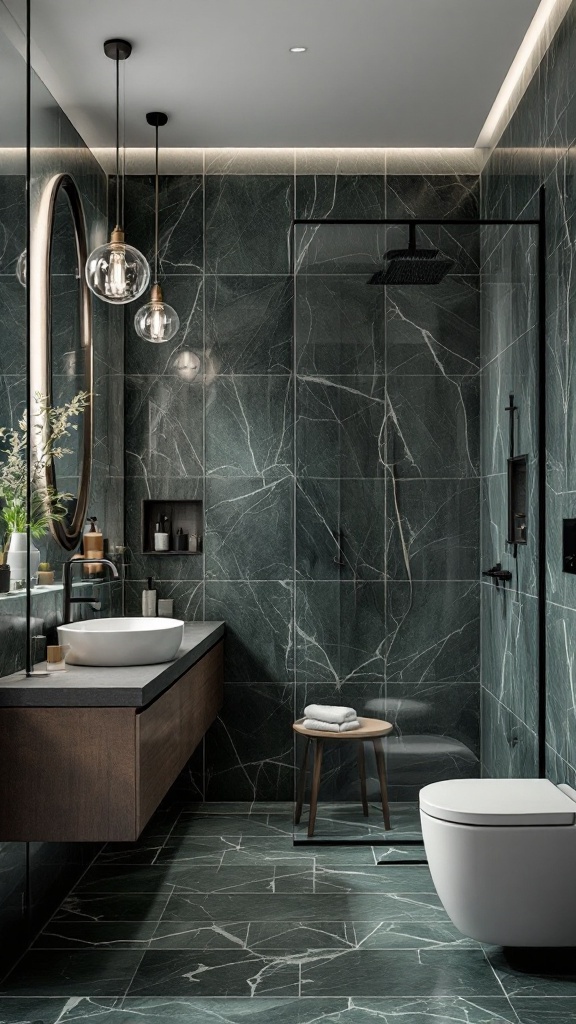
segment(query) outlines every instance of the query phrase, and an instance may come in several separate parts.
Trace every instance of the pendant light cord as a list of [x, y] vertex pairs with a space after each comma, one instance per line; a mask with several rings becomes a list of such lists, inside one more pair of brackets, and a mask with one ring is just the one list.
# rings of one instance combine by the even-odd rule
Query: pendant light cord
[[120, 63], [119, 56], [117, 53], [116, 60], [116, 227], [120, 227], [120, 152], [120, 112], [119, 108], [120, 78], [120, 71], [119, 73]]
[[158, 284], [159, 245], [159, 126], [157, 122], [155, 129], [155, 242], [154, 265], [154, 284]]

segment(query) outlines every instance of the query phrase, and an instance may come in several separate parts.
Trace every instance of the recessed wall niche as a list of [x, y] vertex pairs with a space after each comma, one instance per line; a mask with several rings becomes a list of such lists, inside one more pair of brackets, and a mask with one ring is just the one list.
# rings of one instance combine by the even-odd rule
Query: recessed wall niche
[[[200, 555], [203, 547], [203, 502], [199, 500], [164, 500], [144, 499], [142, 503], [142, 553], [161, 556], [172, 555]], [[157, 537], [167, 533], [167, 537]]]

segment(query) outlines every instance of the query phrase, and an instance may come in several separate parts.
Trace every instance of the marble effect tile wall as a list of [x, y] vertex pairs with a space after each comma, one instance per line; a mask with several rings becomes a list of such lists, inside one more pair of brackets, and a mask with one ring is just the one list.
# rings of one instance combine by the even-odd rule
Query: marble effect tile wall
[[[483, 236], [482, 314], [483, 389], [481, 411], [483, 427], [483, 562], [501, 558], [514, 571], [514, 584], [507, 594], [496, 594], [491, 585], [482, 584], [483, 634], [482, 706], [483, 766], [488, 775], [537, 775], [537, 747], [538, 655], [535, 640], [537, 617], [537, 475], [544, 465], [537, 452], [537, 292], [535, 231], [525, 228]], [[574, 359], [573, 326], [574, 285], [572, 279], [575, 202], [572, 167], [576, 134], [576, 87], [571, 70], [576, 39], [576, 7], [572, 5], [481, 176], [483, 216], [537, 217], [539, 187], [545, 186], [546, 230], [546, 400], [547, 404], [546, 497], [546, 670], [547, 705], [545, 728], [547, 749], [546, 772], [556, 782], [576, 780], [575, 711], [573, 679], [573, 639], [576, 609], [576, 577], [562, 573], [562, 518], [575, 516], [573, 497], [576, 483], [572, 438], [575, 403], [572, 384]], [[518, 449], [530, 454], [529, 544], [514, 563], [504, 545], [506, 422], [504, 398], [513, 390], [518, 406]]]
[[[203, 777], [186, 776], [206, 799], [279, 800], [292, 797], [294, 752], [290, 724], [309, 699], [352, 703], [363, 714], [393, 714], [401, 744], [392, 762], [393, 796], [413, 796], [424, 780], [478, 770], [479, 665], [478, 506], [479, 233], [477, 227], [427, 228], [421, 243], [436, 244], [456, 262], [457, 273], [436, 289], [368, 288], [365, 281], [388, 247], [406, 244], [405, 230], [325, 227], [296, 239], [296, 277], [290, 274], [291, 218], [476, 217], [478, 209], [477, 177], [462, 175], [276, 175], [169, 176], [161, 179], [161, 266], [166, 298], [178, 308], [182, 326], [172, 345], [153, 347], [136, 338], [129, 308], [126, 318], [126, 535], [130, 551], [129, 608], [137, 613], [146, 576], [153, 575], [161, 597], [175, 596], [177, 615], [226, 619], [225, 709], [205, 741]], [[162, 558], [141, 553], [140, 508], [143, 497], [199, 497], [205, 507], [205, 539], [201, 558]], [[152, 256], [153, 188], [149, 177], [130, 177], [127, 194], [127, 231], [148, 256]], [[353, 800], [350, 765], [343, 762], [327, 773], [325, 793]], [[194, 352], [202, 370], [192, 381], [178, 374], [183, 352]], [[333, 530], [343, 533], [341, 566]], [[430, 755], [429, 735], [439, 748]]]

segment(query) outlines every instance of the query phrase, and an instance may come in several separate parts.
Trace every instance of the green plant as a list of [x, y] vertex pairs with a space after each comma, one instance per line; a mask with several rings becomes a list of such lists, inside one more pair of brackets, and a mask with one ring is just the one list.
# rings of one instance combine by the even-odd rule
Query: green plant
[[[66, 447], [66, 440], [77, 427], [77, 419], [90, 401], [90, 393], [81, 390], [68, 404], [52, 407], [47, 397], [36, 393], [33, 419], [34, 431], [31, 440], [30, 478], [31, 484], [29, 529], [33, 538], [40, 538], [46, 533], [51, 521], [60, 521], [67, 515], [67, 503], [74, 495], [47, 486], [45, 479], [46, 468], [51, 461], [72, 453], [70, 448]], [[16, 428], [0, 427], [0, 452], [4, 457], [0, 467], [0, 497], [2, 504], [0, 515], [6, 528], [5, 549], [7, 549], [12, 533], [27, 531], [27, 467], [28, 421], [26, 413], [19, 421]]]
[[51, 567], [49, 562], [40, 562], [38, 567], [38, 571], [44, 572], [48, 572], [51, 571]]

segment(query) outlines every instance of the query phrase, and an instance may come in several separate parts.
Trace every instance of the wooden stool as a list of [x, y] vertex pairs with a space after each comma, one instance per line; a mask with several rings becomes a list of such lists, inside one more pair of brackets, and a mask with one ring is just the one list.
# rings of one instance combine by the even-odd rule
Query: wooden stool
[[376, 759], [384, 821], [386, 830], [390, 829], [390, 822], [385, 763], [382, 738], [393, 731], [393, 725], [385, 721], [359, 717], [360, 728], [341, 732], [311, 730], [304, 727], [304, 719], [300, 719], [293, 723], [293, 731], [307, 738], [298, 783], [294, 824], [300, 823], [305, 792], [308, 753], [311, 741], [315, 739], [315, 747], [309, 815], [308, 837], [313, 837], [318, 801], [324, 744], [325, 740], [358, 743], [358, 762], [363, 812], [366, 817], [369, 813], [367, 797], [364, 746], [364, 742], [369, 740], [373, 743]]

